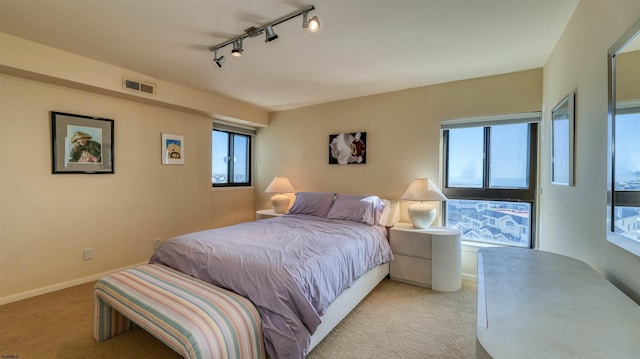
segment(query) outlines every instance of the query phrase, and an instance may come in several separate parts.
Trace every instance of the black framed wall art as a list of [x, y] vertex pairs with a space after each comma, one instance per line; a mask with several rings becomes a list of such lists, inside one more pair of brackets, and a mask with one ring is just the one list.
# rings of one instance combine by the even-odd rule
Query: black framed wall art
[[345, 133], [329, 135], [329, 164], [366, 164], [366, 154], [367, 150], [366, 145], [366, 132], [357, 132], [355, 133]]
[[51, 112], [52, 152], [52, 174], [72, 173], [95, 174], [114, 174], [114, 120], [59, 112]]

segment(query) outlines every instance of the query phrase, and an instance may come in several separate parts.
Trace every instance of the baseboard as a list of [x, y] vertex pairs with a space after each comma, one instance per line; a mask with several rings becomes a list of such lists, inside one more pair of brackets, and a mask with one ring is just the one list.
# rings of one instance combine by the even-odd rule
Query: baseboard
[[477, 282], [478, 278], [477, 275], [468, 274], [462, 273], [462, 279], [465, 280], [476, 282]]
[[142, 264], [146, 264], [146, 262], [120, 268], [106, 272], [100, 273], [85, 277], [40, 288], [4, 297], [0, 298], [0, 305], [6, 304], [52, 292], [83, 284], [100, 279], [102, 277], [113, 273], [131, 268]]

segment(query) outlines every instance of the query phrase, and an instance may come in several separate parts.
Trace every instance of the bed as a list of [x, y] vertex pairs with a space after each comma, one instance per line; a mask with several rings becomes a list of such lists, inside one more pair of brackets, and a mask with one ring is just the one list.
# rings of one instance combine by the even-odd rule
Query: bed
[[388, 242], [385, 225], [393, 218], [390, 211], [391, 203], [374, 196], [357, 196], [319, 192], [303, 192], [297, 194], [293, 207], [283, 216], [182, 235], [164, 242], [152, 255], [150, 263], [161, 264], [248, 298], [256, 307], [262, 319], [262, 330], [268, 355], [273, 359], [302, 358], [322, 340], [388, 273], [388, 264], [393, 258]]

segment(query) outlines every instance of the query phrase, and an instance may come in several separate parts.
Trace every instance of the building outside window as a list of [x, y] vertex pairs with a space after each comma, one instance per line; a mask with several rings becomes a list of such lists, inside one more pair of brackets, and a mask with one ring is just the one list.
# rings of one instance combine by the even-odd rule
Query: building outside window
[[231, 126], [226, 126], [214, 123], [214, 127], [212, 133], [212, 187], [219, 187], [246, 186], [252, 186], [251, 175], [251, 148], [253, 131], [240, 128], [235, 128]]
[[640, 106], [624, 106], [617, 108], [615, 120], [615, 150], [614, 173], [614, 201], [615, 205], [614, 218], [614, 231], [619, 234], [640, 244], [640, 156], [640, 142], [636, 137], [640, 130]]
[[463, 240], [493, 244], [530, 248], [534, 246], [535, 223], [534, 219], [536, 195], [537, 151], [537, 131], [540, 118], [539, 113], [484, 118], [442, 121], [442, 130], [444, 150], [444, 179], [443, 192], [447, 198], [444, 214], [445, 226], [461, 230]]

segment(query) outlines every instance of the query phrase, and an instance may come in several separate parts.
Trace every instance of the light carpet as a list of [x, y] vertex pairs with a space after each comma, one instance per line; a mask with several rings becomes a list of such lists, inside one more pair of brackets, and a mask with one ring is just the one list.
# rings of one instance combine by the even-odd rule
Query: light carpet
[[[460, 292], [443, 293], [386, 279], [309, 354], [307, 359], [412, 358], [475, 358], [476, 300], [476, 282], [464, 281]], [[0, 306], [0, 358], [35, 359], [60, 358], [133, 358], [181, 358], [178, 354], [140, 328], [135, 329], [100, 343], [93, 339], [93, 282]]]

